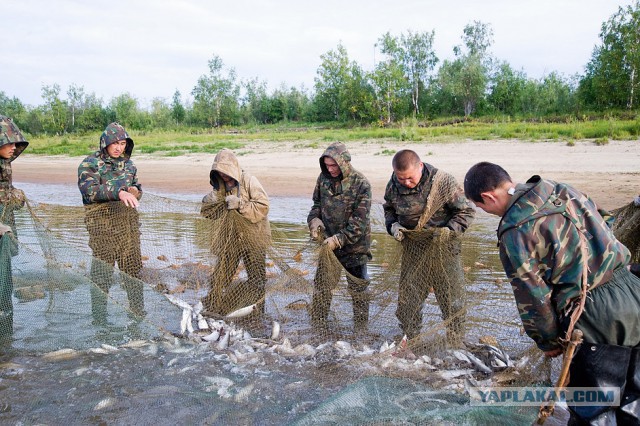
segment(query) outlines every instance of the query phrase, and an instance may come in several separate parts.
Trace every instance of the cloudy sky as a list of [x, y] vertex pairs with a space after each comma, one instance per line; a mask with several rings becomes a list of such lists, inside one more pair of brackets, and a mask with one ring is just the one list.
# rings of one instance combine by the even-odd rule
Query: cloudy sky
[[566, 76], [582, 73], [599, 38], [600, 25], [622, 6], [630, 5], [633, 0], [386, 0], [324, 0], [315, 2], [302, 0], [111, 0], [4, 0], [10, 7], [5, 7], [0, 32], [4, 45], [0, 59], [0, 91], [31, 105], [42, 104], [41, 87], [58, 83], [64, 94], [71, 83], [82, 87], [108, 102], [112, 97], [128, 92], [146, 106], [155, 97], [170, 99], [177, 88], [187, 99], [199, 76], [207, 73], [207, 63], [216, 53], [228, 68], [234, 68], [239, 79], [260, 78], [272, 89], [283, 83], [289, 86], [312, 88], [321, 55], [343, 43], [352, 60], [368, 71], [381, 56], [374, 46], [381, 35], [435, 30], [435, 51], [440, 60], [453, 58], [452, 47], [461, 43], [463, 26], [476, 20], [491, 24], [494, 34], [493, 54], [535, 79], [556, 70]]

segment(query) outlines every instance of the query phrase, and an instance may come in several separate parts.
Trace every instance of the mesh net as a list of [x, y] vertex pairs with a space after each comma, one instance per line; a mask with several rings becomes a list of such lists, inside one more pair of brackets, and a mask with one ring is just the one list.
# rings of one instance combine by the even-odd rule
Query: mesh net
[[[5, 398], [4, 419], [42, 420], [43, 412], [56, 421], [131, 421], [142, 412], [145, 418], [210, 423], [277, 422], [324, 423], [357, 404], [358, 411], [351, 412], [353, 423], [371, 421], [375, 408], [395, 404], [380, 415], [380, 422], [393, 424], [435, 418], [445, 422], [457, 416], [474, 425], [506, 415], [501, 411], [469, 407], [465, 389], [471, 384], [514, 384], [551, 383], [552, 368], [522, 333], [509, 285], [502, 282], [503, 274], [494, 248], [493, 223], [480, 222], [462, 236], [428, 231], [409, 231], [401, 244], [385, 234], [382, 206], [372, 206], [373, 245], [368, 281], [349, 275], [331, 251], [309, 238], [306, 224], [272, 223], [268, 239], [237, 213], [215, 204], [213, 211], [201, 212], [202, 203], [146, 194], [137, 211], [114, 202], [91, 207], [30, 202], [15, 215], [18, 238], [9, 233], [1, 237], [0, 336], [3, 340], [0, 379], [17, 375], [34, 383]], [[421, 221], [427, 222], [456, 188], [444, 173], [437, 182], [439, 198], [430, 199]], [[319, 326], [310, 320], [316, 288], [329, 289], [328, 320]], [[71, 413], [56, 404], [57, 397], [32, 398], [40, 385], [51, 395], [72, 393], [79, 399]], [[417, 334], [404, 344], [398, 318], [415, 323]], [[184, 408], [168, 412], [159, 406], [177, 398]], [[512, 410], [513, 419], [535, 418], [535, 411]], [[366, 326], [355, 324], [364, 304], [369, 305]], [[63, 386], [70, 373], [75, 376], [73, 392]], [[407, 291], [399, 290], [399, 282], [411, 283]], [[416, 408], [414, 415], [400, 414]]]
[[635, 206], [633, 202], [629, 204], [617, 209], [612, 212], [615, 218], [613, 229], [616, 238], [626, 246], [630, 250], [632, 258], [631, 263], [640, 263], [640, 207]]

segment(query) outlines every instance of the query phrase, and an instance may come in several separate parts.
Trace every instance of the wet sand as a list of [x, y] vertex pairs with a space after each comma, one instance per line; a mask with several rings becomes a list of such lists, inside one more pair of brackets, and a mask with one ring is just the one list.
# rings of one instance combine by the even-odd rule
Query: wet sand
[[[347, 142], [353, 166], [365, 174], [372, 184], [374, 202], [382, 202], [386, 184], [391, 174], [391, 152], [406, 148], [415, 150], [423, 160], [452, 174], [461, 184], [468, 168], [479, 161], [490, 161], [502, 165], [518, 183], [535, 174], [558, 181], [570, 183], [589, 195], [604, 208], [610, 209], [623, 206], [640, 192], [640, 143], [636, 141], [612, 141], [601, 147], [590, 141], [575, 142], [575, 146], [569, 146], [564, 142], [488, 141], [445, 143]], [[317, 148], [300, 148], [300, 141], [292, 142], [266, 142], [252, 143], [238, 151], [240, 165], [259, 179], [271, 197], [293, 196], [310, 198], [319, 172], [319, 158], [329, 142]], [[208, 177], [214, 154], [193, 154], [175, 157], [163, 157], [156, 155], [136, 155], [135, 150], [133, 159], [138, 169], [139, 179], [145, 189], [151, 192], [192, 194], [206, 194], [210, 189]], [[13, 164], [14, 182], [21, 182], [76, 185], [77, 180], [77, 168], [83, 157], [38, 156], [25, 153]]]

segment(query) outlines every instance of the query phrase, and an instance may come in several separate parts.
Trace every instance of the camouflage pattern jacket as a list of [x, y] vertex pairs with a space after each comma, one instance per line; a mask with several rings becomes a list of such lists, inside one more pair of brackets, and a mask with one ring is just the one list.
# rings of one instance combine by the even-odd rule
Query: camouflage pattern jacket
[[559, 338], [564, 338], [559, 324], [562, 315], [570, 315], [573, 306], [572, 302], [580, 293], [584, 261], [580, 245], [580, 232], [584, 235], [587, 247], [588, 284], [590, 289], [607, 282], [615, 270], [625, 266], [630, 258], [629, 250], [615, 238], [608, 222], [613, 219], [607, 212], [600, 210], [590, 198], [568, 185], [533, 176], [526, 184], [517, 186], [497, 231], [501, 258], [506, 273], [511, 282], [515, 298], [525, 331], [536, 343], [541, 350], [548, 351], [559, 347]]
[[[336, 235], [342, 247], [334, 251], [337, 257], [348, 267], [364, 264], [371, 259], [370, 246], [371, 236], [370, 219], [371, 201], [372, 195], [370, 183], [364, 175], [350, 165], [351, 157], [343, 143], [332, 143], [325, 151], [319, 159], [321, 172], [318, 177], [312, 197], [313, 205], [307, 217], [308, 224], [315, 218], [319, 218], [324, 224], [326, 237]], [[342, 174], [335, 178], [331, 177], [324, 163], [324, 157], [330, 157], [337, 163]]]
[[[438, 169], [427, 163], [423, 163], [423, 170], [420, 182], [413, 188], [407, 188], [399, 183], [394, 173], [387, 184], [384, 197], [385, 201], [383, 205], [387, 232], [391, 235], [391, 226], [396, 222], [408, 229], [415, 229], [426, 205], [432, 186], [432, 180]], [[453, 198], [445, 203], [441, 208], [434, 213], [424, 227], [447, 227], [456, 232], [465, 232], [475, 217], [475, 210], [464, 195], [464, 191], [458, 186]]]
[[5, 224], [11, 227], [15, 236], [18, 236], [15, 225], [14, 210], [22, 208], [25, 203], [25, 198], [24, 194], [21, 190], [14, 188], [12, 181], [12, 167], [11, 163], [25, 150], [28, 144], [24, 137], [15, 124], [8, 118], [0, 115], [0, 131], [3, 133], [0, 136], [0, 147], [15, 142], [15, 149], [11, 158], [5, 159], [0, 157], [0, 221]]
[[78, 169], [78, 184], [82, 197], [83, 205], [112, 201], [119, 201], [119, 191], [126, 190], [130, 187], [137, 187], [142, 195], [142, 189], [137, 178], [137, 168], [131, 160], [129, 152], [118, 158], [113, 158], [108, 155], [105, 148], [90, 155], [83, 160]]

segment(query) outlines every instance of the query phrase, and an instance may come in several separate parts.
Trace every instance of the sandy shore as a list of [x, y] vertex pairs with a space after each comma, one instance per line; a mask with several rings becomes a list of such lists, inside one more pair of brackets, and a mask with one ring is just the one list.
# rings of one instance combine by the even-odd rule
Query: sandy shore
[[[562, 142], [526, 142], [514, 141], [472, 141], [446, 144], [370, 142], [349, 142], [348, 147], [352, 155], [352, 164], [367, 176], [372, 184], [374, 201], [382, 203], [385, 186], [391, 174], [391, 152], [406, 148], [415, 150], [423, 160], [454, 175], [460, 184], [468, 168], [477, 162], [485, 160], [500, 164], [509, 172], [515, 181], [522, 182], [535, 173], [550, 179], [570, 183], [591, 196], [604, 208], [611, 209], [624, 205], [640, 192], [640, 141], [613, 141], [600, 147], [591, 142], [576, 142], [575, 146], [569, 146]], [[318, 159], [326, 146], [322, 145], [318, 148], [301, 148], [298, 142], [263, 142], [248, 145], [238, 152], [241, 166], [259, 179], [270, 196], [311, 197], [319, 169]], [[133, 159], [138, 168], [139, 179], [145, 189], [150, 192], [204, 194], [209, 191], [208, 175], [214, 155], [204, 154], [169, 157], [138, 155], [134, 152]], [[77, 169], [82, 157], [58, 157], [23, 154], [13, 165], [14, 181], [20, 182], [76, 185]]]

